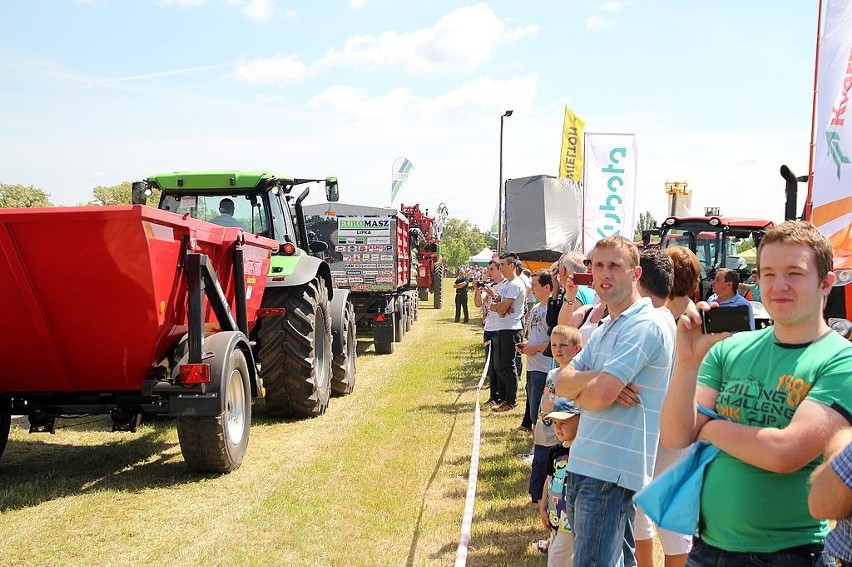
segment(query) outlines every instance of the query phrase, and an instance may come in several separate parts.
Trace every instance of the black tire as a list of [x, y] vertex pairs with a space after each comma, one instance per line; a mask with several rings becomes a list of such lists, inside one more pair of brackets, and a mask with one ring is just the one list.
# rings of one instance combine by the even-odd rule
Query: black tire
[[351, 303], [347, 301], [343, 322], [341, 352], [335, 352], [332, 362], [332, 380], [331, 387], [333, 396], [341, 396], [351, 393], [354, 389], [356, 370], [356, 350], [357, 342], [354, 309]]
[[392, 354], [394, 350], [394, 341], [383, 343], [378, 342], [374, 343], [374, 346], [376, 354]]
[[403, 326], [406, 333], [411, 330], [412, 325], [414, 317], [413, 310], [414, 310], [413, 301], [408, 301], [407, 296], [404, 302], [404, 307]]
[[241, 464], [248, 444], [251, 420], [251, 391], [249, 381], [250, 377], [245, 356], [238, 348], [230, 352], [228, 364], [221, 387], [221, 393], [225, 398], [226, 410], [220, 416], [182, 417], [177, 418], [177, 430], [182, 454], [189, 469], [201, 473], [227, 473], [237, 469]]
[[11, 414], [0, 413], [0, 455], [1, 457], [7, 445], [10, 432], [11, 420]]
[[418, 288], [419, 299], [422, 301], [428, 301], [429, 297], [429, 289], [425, 287], [422, 287]]
[[444, 266], [441, 264], [437, 264], [434, 269], [433, 276], [433, 284], [434, 306], [435, 309], [441, 309], [443, 301], [443, 286]]
[[395, 336], [395, 342], [401, 342], [405, 335], [405, 314], [404, 307], [400, 304], [398, 312], [394, 314]]
[[316, 278], [309, 283], [298, 286], [268, 289], [263, 299], [263, 307], [285, 307], [285, 315], [264, 318], [258, 336], [260, 347], [261, 374], [266, 392], [266, 403], [271, 415], [286, 417], [315, 417], [323, 414], [327, 407], [330, 395], [332, 378], [332, 344], [331, 325], [327, 289], [320, 278]]
[[413, 321], [417, 321], [419, 314], [419, 303], [416, 299], [412, 301], [413, 313]]

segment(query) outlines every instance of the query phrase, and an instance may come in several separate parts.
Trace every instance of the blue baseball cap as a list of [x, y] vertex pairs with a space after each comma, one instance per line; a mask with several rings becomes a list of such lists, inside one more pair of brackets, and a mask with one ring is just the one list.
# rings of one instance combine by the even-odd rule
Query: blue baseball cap
[[563, 397], [557, 397], [552, 411], [543, 418], [553, 420], [567, 420], [579, 415], [581, 409], [570, 400]]

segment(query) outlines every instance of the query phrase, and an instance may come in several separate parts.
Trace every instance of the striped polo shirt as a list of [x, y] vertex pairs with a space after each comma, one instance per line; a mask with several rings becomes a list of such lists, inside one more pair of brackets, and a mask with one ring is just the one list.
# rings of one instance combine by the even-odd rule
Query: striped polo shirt
[[602, 324], [593, 332], [586, 346], [570, 363], [577, 371], [600, 370], [613, 375], [625, 384], [632, 382], [639, 386], [641, 405], [624, 407], [614, 402], [607, 408], [601, 411], [584, 410], [580, 421], [577, 436], [572, 445], [568, 468], [570, 472], [617, 484], [627, 489], [637, 491], [649, 483], [653, 474], [659, 435], [660, 412], [671, 371], [674, 343], [666, 315], [652, 305], [650, 299], [643, 297], [614, 319]]

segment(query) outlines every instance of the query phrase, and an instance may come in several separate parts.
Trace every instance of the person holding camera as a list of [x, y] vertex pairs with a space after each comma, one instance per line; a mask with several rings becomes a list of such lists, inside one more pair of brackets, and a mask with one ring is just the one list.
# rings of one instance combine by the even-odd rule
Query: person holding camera
[[[852, 413], [852, 345], [829, 327], [821, 315], [834, 281], [832, 244], [811, 223], [788, 220], [767, 232], [758, 248], [757, 259], [763, 303], [775, 325], [754, 332], [702, 334], [702, 316], [689, 310], [678, 320], [677, 361], [661, 413], [662, 443], [673, 448], [685, 447], [698, 440], [707, 441], [722, 450], [705, 470], [698, 524], [698, 534], [686, 566], [721, 565], [835, 565], [823, 548], [828, 523], [811, 517], [808, 507], [808, 481], [832, 435], [849, 424]], [[711, 419], [696, 411], [696, 403], [714, 410], [725, 419]], [[710, 305], [701, 302], [697, 309], [708, 311]]]
[[740, 278], [736, 270], [725, 268], [720, 268], [717, 272], [713, 281], [712, 288], [714, 293], [708, 298], [708, 303], [718, 303], [719, 307], [743, 306], [748, 308], [750, 329], [755, 330], [754, 316], [750, 302], [738, 293]]
[[491, 305], [499, 295], [499, 290], [504, 280], [499, 268], [499, 260], [492, 259], [488, 264], [486, 270], [487, 281], [477, 281], [474, 290], [474, 305], [484, 310], [483, 315], [484, 325], [483, 340], [490, 352], [489, 365], [487, 372], [489, 380], [490, 396], [486, 403], [490, 404], [495, 407], [500, 405], [505, 398], [500, 379], [499, 361], [496, 355], [496, 347], [500, 317], [496, 312], [491, 310]]

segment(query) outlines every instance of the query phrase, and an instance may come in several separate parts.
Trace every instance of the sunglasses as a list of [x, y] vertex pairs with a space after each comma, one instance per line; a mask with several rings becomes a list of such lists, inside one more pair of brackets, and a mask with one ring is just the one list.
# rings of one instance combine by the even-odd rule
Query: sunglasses
[[584, 266], [590, 266], [592, 265], [592, 261], [589, 259], [584, 259], [583, 262]]

